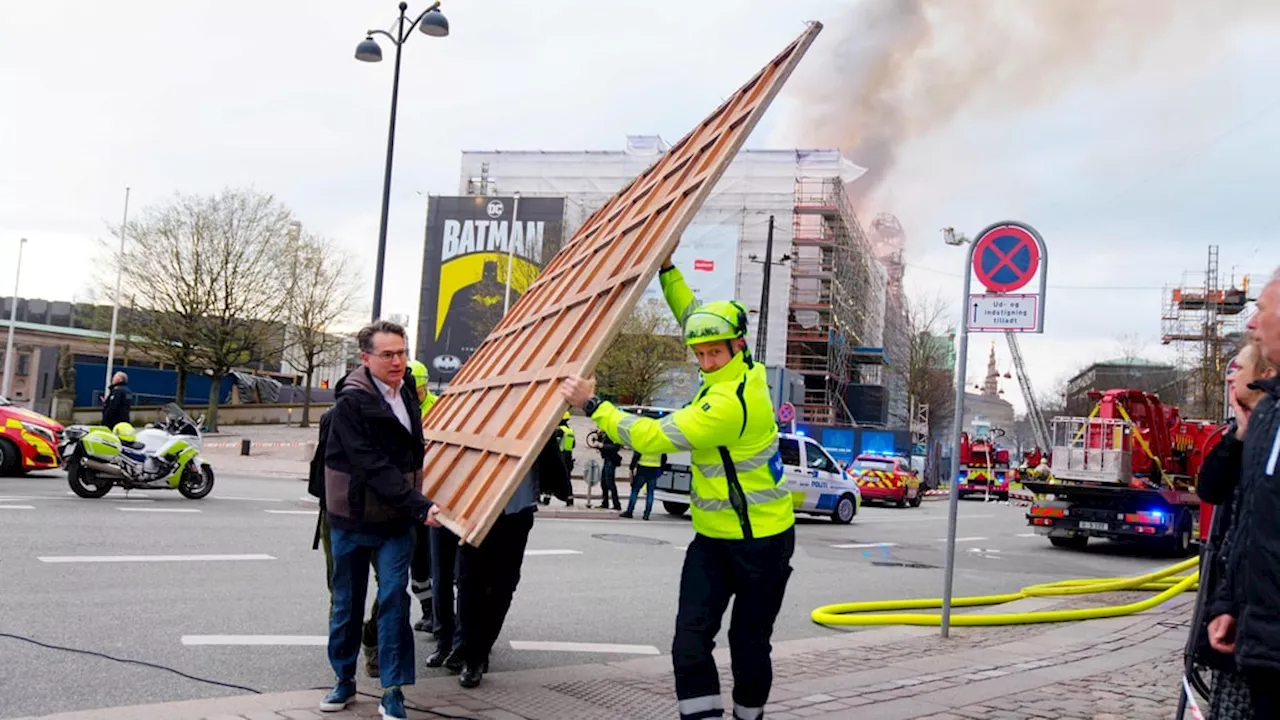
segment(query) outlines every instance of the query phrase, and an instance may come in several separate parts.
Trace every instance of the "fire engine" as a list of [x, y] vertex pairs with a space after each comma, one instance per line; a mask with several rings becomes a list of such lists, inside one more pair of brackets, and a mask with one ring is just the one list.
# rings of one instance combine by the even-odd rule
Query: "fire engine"
[[958, 478], [960, 498], [972, 493], [996, 496], [1000, 500], [1008, 499], [1009, 483], [1012, 475], [1009, 451], [996, 445], [995, 439], [1005, 434], [1004, 430], [992, 427], [987, 418], [979, 417], [973, 421], [973, 434], [961, 433], [960, 456], [960, 466]]
[[1194, 483], [1204, 457], [1225, 431], [1225, 425], [1181, 418], [1178, 408], [1164, 405], [1155, 395], [1132, 388], [1090, 392], [1089, 396], [1096, 404], [1088, 417], [1057, 417], [1052, 422], [1051, 476], [1048, 480], [1032, 479], [1023, 484], [1036, 495], [1026, 517], [1037, 533], [1048, 537], [1053, 546], [1076, 549], [1085, 548], [1090, 538], [1142, 540], [1173, 553], [1187, 555], [1206, 529]]

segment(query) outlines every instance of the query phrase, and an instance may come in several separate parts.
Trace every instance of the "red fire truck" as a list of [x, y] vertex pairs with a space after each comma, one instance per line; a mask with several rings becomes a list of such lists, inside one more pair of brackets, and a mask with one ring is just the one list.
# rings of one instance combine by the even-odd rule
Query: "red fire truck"
[[973, 434], [961, 433], [960, 456], [960, 466], [958, 478], [960, 498], [970, 494], [981, 494], [1003, 500], [1008, 499], [1009, 483], [1014, 473], [1010, 470], [1010, 457], [1008, 449], [999, 447], [994, 441], [1005, 434], [1004, 430], [991, 427], [987, 419], [978, 416], [973, 423]]
[[1030, 525], [1057, 547], [1082, 549], [1091, 537], [1143, 541], [1184, 556], [1208, 529], [1194, 485], [1204, 456], [1220, 438], [1225, 426], [1203, 421], [1181, 419], [1178, 408], [1166, 406], [1153, 394], [1133, 389], [1115, 389], [1088, 394], [1096, 403], [1089, 417], [1057, 417], [1052, 422], [1051, 478], [1026, 480], [1023, 485], [1036, 496], [1026, 517]]

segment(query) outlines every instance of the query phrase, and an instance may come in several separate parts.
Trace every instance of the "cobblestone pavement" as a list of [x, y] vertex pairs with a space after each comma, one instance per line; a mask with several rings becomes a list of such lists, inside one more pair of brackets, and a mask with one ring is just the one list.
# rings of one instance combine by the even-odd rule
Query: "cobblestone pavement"
[[[770, 720], [841, 720], [1012, 720], [1016, 719], [1143, 720], [1174, 716], [1180, 679], [1180, 659], [1192, 597], [1185, 595], [1144, 614], [1077, 623], [954, 629], [950, 639], [940, 639], [936, 628], [885, 627], [775, 644], [775, 683], [765, 715]], [[448, 716], [489, 720], [656, 720], [676, 717], [672, 674], [667, 656], [621, 662], [490, 674], [476, 691], [461, 690], [453, 678], [433, 679], [405, 689], [410, 705]], [[378, 718], [377, 699], [364, 696], [345, 712], [320, 714], [316, 709], [320, 691], [271, 694], [47, 716], [59, 720], [119, 720], [144, 717], [159, 720], [261, 720]], [[727, 652], [718, 649], [726, 706], [731, 705]], [[1044, 609], [1046, 601], [1026, 600], [1001, 609], [1007, 611]], [[1072, 598], [1070, 605], [1113, 603], [1116, 598]], [[372, 685], [360, 688], [371, 695], [379, 691]]]

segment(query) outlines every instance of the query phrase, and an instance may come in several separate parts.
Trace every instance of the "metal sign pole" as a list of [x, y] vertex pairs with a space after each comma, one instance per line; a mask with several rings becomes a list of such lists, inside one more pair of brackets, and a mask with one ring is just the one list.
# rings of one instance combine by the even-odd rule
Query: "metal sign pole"
[[966, 259], [964, 276], [956, 366], [956, 381], [954, 401], [954, 413], [953, 446], [950, 473], [950, 482], [947, 543], [943, 598], [941, 617], [941, 637], [945, 638], [949, 636], [958, 512], [959, 488], [958, 476], [960, 463], [960, 450], [964, 411], [965, 380], [967, 368], [968, 338], [968, 300], [971, 288], [973, 257], [976, 243], [970, 243]]

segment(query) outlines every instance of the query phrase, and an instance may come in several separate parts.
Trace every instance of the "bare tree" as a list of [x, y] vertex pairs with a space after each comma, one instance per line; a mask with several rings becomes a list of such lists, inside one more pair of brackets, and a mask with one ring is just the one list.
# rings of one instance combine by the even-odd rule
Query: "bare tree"
[[1126, 362], [1130, 362], [1142, 359], [1144, 353], [1147, 347], [1147, 343], [1142, 338], [1140, 334], [1136, 332], [1129, 332], [1116, 335], [1115, 339], [1117, 350], [1119, 354], [1119, 359]]
[[334, 327], [353, 309], [358, 278], [350, 267], [349, 258], [325, 238], [309, 235], [290, 241], [284, 260], [288, 271], [285, 316], [285, 339], [284, 359], [304, 374], [305, 380], [301, 427], [308, 427], [314, 374], [316, 370], [341, 359], [345, 339], [334, 332]]
[[623, 321], [620, 333], [601, 359], [596, 371], [601, 393], [606, 394], [638, 404], [648, 404], [662, 388], [668, 371], [687, 360], [688, 352], [676, 331], [676, 325], [669, 311], [659, 302], [640, 303], [630, 316]]
[[169, 204], [147, 209], [127, 227], [128, 242], [122, 256], [111, 247], [107, 261], [99, 266], [114, 276], [117, 268], [122, 270], [122, 293], [137, 302], [145, 319], [129, 328], [139, 339], [142, 353], [163, 364], [171, 365], [177, 373], [176, 403], [185, 403], [187, 374], [199, 363], [197, 328], [210, 306], [211, 298], [206, 287], [210, 270], [206, 249], [212, 229], [199, 198], [178, 196]]
[[899, 371], [903, 375], [910, 403], [915, 406], [928, 404], [931, 433], [946, 425], [954, 407], [954, 383], [952, 335], [949, 323], [950, 304], [938, 296], [930, 298], [911, 297], [905, 299], [908, 341], [905, 367]]
[[227, 190], [217, 195], [192, 200], [204, 233], [199, 253], [205, 258], [196, 280], [208, 306], [194, 329], [199, 358], [212, 379], [206, 423], [211, 430], [217, 429], [218, 392], [222, 378], [235, 369], [279, 346], [273, 342], [286, 307], [288, 272], [281, 260], [288, 244], [292, 216], [289, 210], [272, 196], [249, 190]]

